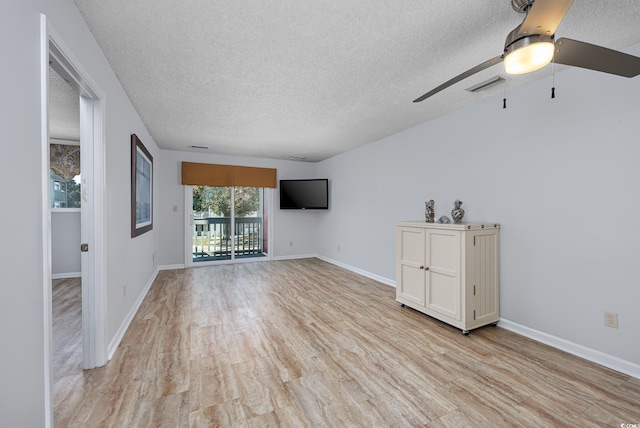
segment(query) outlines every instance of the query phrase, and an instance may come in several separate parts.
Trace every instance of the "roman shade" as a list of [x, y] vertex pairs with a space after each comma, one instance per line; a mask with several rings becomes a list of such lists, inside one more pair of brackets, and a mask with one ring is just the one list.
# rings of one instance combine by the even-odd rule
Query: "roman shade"
[[186, 162], [182, 162], [182, 185], [230, 186], [254, 187], [271, 188], [277, 188], [276, 180], [277, 170], [273, 168], [264, 168], [240, 166]]
[[50, 144], [50, 171], [65, 180], [72, 180], [73, 177], [80, 174], [80, 145], [75, 145]]

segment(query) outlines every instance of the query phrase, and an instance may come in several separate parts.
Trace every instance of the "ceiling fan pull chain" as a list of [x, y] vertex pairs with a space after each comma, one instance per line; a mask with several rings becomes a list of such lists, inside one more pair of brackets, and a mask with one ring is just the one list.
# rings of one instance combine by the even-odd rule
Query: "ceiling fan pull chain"
[[504, 85], [503, 88], [503, 109], [505, 109], [507, 108], [506, 103], [506, 85]]
[[554, 99], [555, 97], [555, 56], [554, 59], [551, 63], [552, 67], [552, 81], [551, 98]]
[[[515, 11], [526, 15], [522, 23], [507, 34], [502, 53], [456, 76], [413, 101], [420, 102], [453, 85], [502, 61], [505, 73], [512, 75], [525, 74], [542, 68], [551, 62], [553, 68], [556, 62], [563, 66], [573, 66], [624, 77], [634, 77], [640, 75], [640, 56], [636, 56], [580, 41], [566, 38], [555, 39], [555, 31], [575, 0], [510, 0]], [[552, 89], [551, 99], [556, 97]]]

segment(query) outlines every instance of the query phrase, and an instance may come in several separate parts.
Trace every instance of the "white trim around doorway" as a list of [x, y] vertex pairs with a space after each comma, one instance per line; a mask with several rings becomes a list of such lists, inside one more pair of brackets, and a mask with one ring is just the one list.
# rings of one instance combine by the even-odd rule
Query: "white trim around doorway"
[[49, 65], [64, 78], [77, 88], [80, 95], [80, 112], [82, 179], [83, 190], [81, 216], [82, 242], [89, 244], [90, 251], [82, 254], [83, 368], [92, 368], [104, 365], [107, 361], [106, 330], [106, 234], [104, 230], [105, 188], [105, 95], [82, 66], [80, 62], [49, 21], [45, 14], [41, 14], [40, 26], [41, 96], [42, 207], [43, 277], [44, 345], [45, 427], [53, 426], [53, 395], [52, 372], [53, 367], [52, 330], [52, 313], [51, 222], [49, 199]]

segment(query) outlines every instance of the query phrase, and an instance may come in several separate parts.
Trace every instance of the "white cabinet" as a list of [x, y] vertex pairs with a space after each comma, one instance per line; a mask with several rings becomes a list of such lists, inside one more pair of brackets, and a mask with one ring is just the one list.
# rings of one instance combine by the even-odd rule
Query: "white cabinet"
[[480, 224], [445, 224], [418, 222], [399, 222], [396, 226], [396, 243], [397, 249], [396, 272], [396, 300], [402, 304], [408, 306], [460, 329], [466, 334], [471, 329], [497, 322], [499, 318], [499, 224], [490, 223]]

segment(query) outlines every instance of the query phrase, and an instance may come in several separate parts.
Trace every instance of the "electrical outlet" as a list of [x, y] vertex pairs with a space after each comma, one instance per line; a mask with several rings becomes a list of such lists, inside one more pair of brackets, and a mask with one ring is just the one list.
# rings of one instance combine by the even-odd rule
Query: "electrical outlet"
[[126, 286], [126, 285], [123, 285], [123, 297], [126, 297], [126, 291], [127, 293]]
[[290, 241], [289, 244], [290, 247], [293, 247], [293, 241]]
[[605, 312], [604, 315], [604, 322], [605, 326], [613, 328], [618, 328], [618, 315], [617, 313], [609, 312]]
[[340, 252], [340, 247], [338, 244], [337, 249], [337, 251]]

